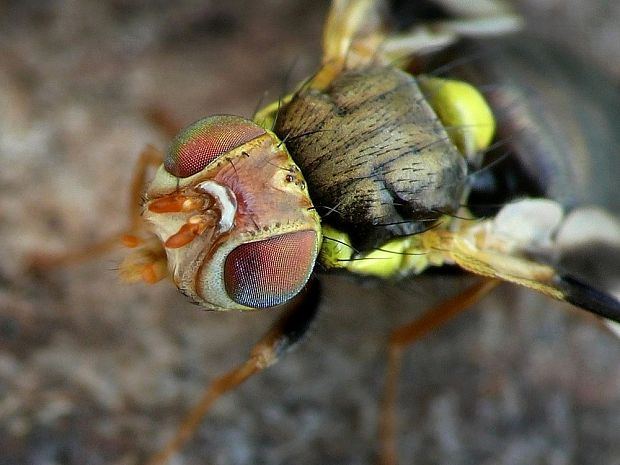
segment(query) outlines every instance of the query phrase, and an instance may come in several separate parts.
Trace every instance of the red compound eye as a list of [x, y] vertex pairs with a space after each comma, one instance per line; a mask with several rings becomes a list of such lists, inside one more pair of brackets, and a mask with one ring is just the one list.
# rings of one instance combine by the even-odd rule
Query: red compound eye
[[165, 169], [174, 176], [184, 178], [195, 174], [201, 171], [210, 163], [223, 154], [265, 133], [264, 129], [251, 121], [237, 116], [217, 115], [199, 120], [181, 131], [172, 142], [166, 156], [164, 163]]
[[265, 308], [281, 304], [289, 300], [299, 293], [307, 282], [314, 265], [317, 246], [317, 234], [313, 231], [301, 231], [283, 234], [266, 240], [243, 244], [234, 249], [226, 258], [224, 276], [226, 290], [231, 299], [240, 304], [254, 308]]

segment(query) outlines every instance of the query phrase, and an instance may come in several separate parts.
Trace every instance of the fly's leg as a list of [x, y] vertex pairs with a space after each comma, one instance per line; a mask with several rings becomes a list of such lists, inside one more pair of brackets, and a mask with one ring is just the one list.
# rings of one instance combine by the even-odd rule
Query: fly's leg
[[249, 378], [277, 362], [286, 351], [300, 341], [309, 328], [318, 311], [320, 296], [320, 285], [318, 279], [312, 277], [306, 288], [252, 349], [249, 358], [243, 363], [212, 381], [200, 400], [186, 417], [172, 439], [156, 454], [148, 461], [148, 465], [164, 465], [192, 436], [216, 400], [228, 392], [235, 389]]
[[129, 216], [129, 226], [126, 233], [134, 232], [140, 229], [141, 223], [141, 196], [146, 182], [146, 178], [149, 168], [158, 167], [163, 161], [163, 153], [151, 145], [147, 145], [140, 155], [134, 173], [131, 184], [131, 189], [129, 203], [130, 207]]
[[496, 0], [477, 0], [466, 2], [451, 0], [434, 0], [455, 18], [426, 24], [418, 23], [410, 30], [402, 34], [386, 36], [381, 2], [376, 0], [337, 0], [332, 3], [324, 28], [323, 39], [323, 60], [322, 67], [310, 84], [311, 88], [325, 89], [331, 81], [343, 71], [364, 67], [372, 63], [379, 63], [389, 64], [406, 56], [414, 56], [429, 50], [436, 51], [447, 46], [461, 38], [502, 35], [519, 30], [523, 24], [522, 18], [514, 12], [507, 2]]
[[453, 298], [431, 309], [420, 318], [393, 330], [389, 340], [386, 382], [379, 427], [380, 443], [380, 465], [396, 465], [398, 460], [396, 434], [396, 425], [397, 421], [396, 414], [397, 392], [398, 381], [401, 369], [403, 351], [410, 345], [438, 328], [480, 300], [502, 282], [494, 279], [484, 279]]
[[401, 61], [406, 57], [413, 57], [430, 52], [436, 52], [463, 38], [475, 38], [499, 36], [518, 31], [524, 26], [523, 20], [505, 0], [472, 0], [465, 2], [458, 0], [433, 0], [436, 4], [440, 6], [450, 15], [449, 19], [432, 21], [423, 24], [418, 18], [412, 17], [411, 20], [414, 24], [409, 30], [402, 33], [389, 35], [381, 44], [378, 51], [382, 59], [392, 63]]
[[119, 233], [86, 247], [54, 255], [39, 254], [31, 257], [31, 268], [38, 271], [60, 266], [67, 265], [96, 257], [108, 252], [121, 242], [130, 247], [135, 247], [143, 243], [136, 235], [142, 227], [142, 223], [140, 214], [141, 208], [141, 195], [149, 169], [162, 163], [163, 157], [162, 153], [153, 146], [148, 145], [141, 153], [137, 162], [131, 184], [128, 227]]
[[380, 2], [373, 0], [337, 0], [332, 2], [325, 24], [322, 40], [323, 55], [321, 68], [311, 81], [310, 87], [317, 89], [325, 89], [342, 71], [366, 66], [373, 61], [384, 38], [384, 33], [382, 26], [382, 20], [379, 10]]
[[409, 57], [430, 52], [436, 52], [454, 43], [460, 39], [500, 36], [518, 31], [523, 27], [522, 17], [510, 12], [495, 16], [466, 17], [422, 24], [418, 24], [405, 33], [393, 35], [387, 38], [380, 48], [385, 57], [397, 61], [401, 60], [405, 57]]
[[151, 106], [146, 110], [146, 114], [151, 123], [158, 129], [161, 134], [165, 135], [168, 139], [172, 139], [180, 132], [183, 127], [176, 118], [173, 117], [169, 111], [164, 108], [157, 106]]

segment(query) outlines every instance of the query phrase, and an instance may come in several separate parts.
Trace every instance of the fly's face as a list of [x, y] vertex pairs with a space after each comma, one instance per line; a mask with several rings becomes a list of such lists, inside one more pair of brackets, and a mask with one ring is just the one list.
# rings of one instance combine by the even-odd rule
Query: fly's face
[[284, 303], [300, 292], [311, 274], [321, 243], [320, 222], [308, 195], [305, 182], [300, 171], [291, 159], [284, 145], [270, 132], [249, 120], [233, 116], [214, 116], [200, 120], [183, 130], [173, 141], [160, 168], [145, 194], [144, 217], [165, 248], [170, 272], [179, 290], [209, 309], [222, 310], [243, 310], [270, 307]]

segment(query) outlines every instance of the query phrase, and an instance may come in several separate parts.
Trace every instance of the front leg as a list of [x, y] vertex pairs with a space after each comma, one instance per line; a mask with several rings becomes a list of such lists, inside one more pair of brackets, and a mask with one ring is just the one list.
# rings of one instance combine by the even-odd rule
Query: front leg
[[415, 18], [415, 10], [407, 13], [414, 25], [402, 33], [390, 35], [381, 46], [381, 53], [391, 61], [402, 61], [404, 57], [413, 57], [427, 53], [434, 53], [464, 38], [475, 38], [499, 36], [516, 32], [522, 29], [524, 24], [523, 18], [519, 15], [505, 2], [498, 0], [475, 0], [466, 2], [458, 0], [433, 0], [436, 4], [450, 15], [447, 19], [439, 19], [423, 23]]
[[84, 247], [70, 247], [67, 251], [54, 254], [42, 252], [33, 254], [30, 259], [30, 268], [38, 272], [61, 266], [69, 265], [97, 257], [109, 252], [121, 243], [129, 247], [136, 247], [144, 242], [135, 235], [142, 231], [143, 225], [141, 214], [141, 197], [148, 174], [152, 168], [160, 165], [163, 160], [163, 153], [149, 144], [141, 153], [137, 161], [132, 178], [129, 200], [128, 219], [127, 227], [122, 231]]
[[215, 401], [228, 392], [235, 389], [252, 376], [277, 362], [283, 354], [300, 341], [307, 332], [318, 312], [320, 301], [320, 285], [319, 280], [315, 277], [310, 279], [305, 289], [251, 350], [249, 358], [243, 363], [213, 380], [199, 401], [186, 417], [172, 439], [157, 453], [148, 461], [148, 465], [164, 465], [175, 453], [179, 451], [194, 434]]

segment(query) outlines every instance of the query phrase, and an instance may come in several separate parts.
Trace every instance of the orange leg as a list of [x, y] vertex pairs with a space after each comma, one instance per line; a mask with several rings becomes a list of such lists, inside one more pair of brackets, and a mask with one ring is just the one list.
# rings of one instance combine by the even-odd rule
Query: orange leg
[[151, 122], [159, 131], [170, 139], [171, 139], [177, 135], [183, 127], [168, 111], [160, 107], [153, 106], [146, 109], [146, 114]]
[[392, 332], [389, 342], [385, 392], [382, 405], [379, 429], [381, 453], [380, 458], [381, 465], [396, 465], [398, 461], [396, 433], [396, 410], [398, 381], [401, 369], [403, 352], [406, 347], [438, 328], [480, 300], [502, 281], [486, 279], [469, 288], [460, 294], [428, 311], [421, 318], [397, 328]]
[[200, 400], [187, 416], [173, 438], [160, 451], [150, 458], [147, 465], [164, 465], [193, 435], [215, 401], [226, 393], [236, 388], [253, 375], [274, 364], [292, 346], [298, 342], [306, 332], [317, 313], [320, 297], [319, 281], [313, 277], [303, 293], [286, 309], [284, 313], [253, 348], [248, 359], [240, 365], [215, 379], [204, 393]]
[[131, 184], [129, 216], [129, 224], [123, 232], [104, 239], [81, 249], [72, 250], [55, 255], [38, 254], [31, 258], [31, 268], [38, 271], [74, 263], [99, 256], [109, 251], [122, 242], [131, 247], [138, 245], [138, 239], [133, 235], [141, 229], [140, 203], [141, 197], [149, 168], [162, 164], [163, 154], [153, 146], [148, 145], [142, 152], [137, 162]]

